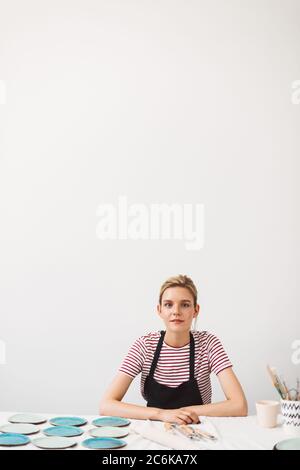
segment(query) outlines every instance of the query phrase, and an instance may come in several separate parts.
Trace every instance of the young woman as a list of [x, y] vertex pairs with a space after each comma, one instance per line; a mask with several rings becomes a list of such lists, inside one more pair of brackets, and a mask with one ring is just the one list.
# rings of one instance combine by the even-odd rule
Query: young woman
[[[219, 339], [214, 335], [206, 331], [191, 330], [192, 321], [196, 322], [200, 308], [197, 302], [197, 290], [192, 280], [186, 276], [180, 275], [167, 279], [160, 289], [157, 311], [165, 326], [165, 331], [154, 332], [140, 337], [135, 341], [121, 365], [116, 376], [101, 400], [100, 407], [100, 414], [139, 419], [159, 420], [181, 424], [199, 423], [199, 416], [247, 416], [247, 402], [241, 386], [232, 369], [232, 365]], [[140, 406], [121, 402], [133, 379], [141, 372], [141, 392], [143, 397], [147, 402], [147, 406]], [[210, 375], [211, 371], [216, 374], [223, 390], [226, 400], [211, 404], [211, 388]]]

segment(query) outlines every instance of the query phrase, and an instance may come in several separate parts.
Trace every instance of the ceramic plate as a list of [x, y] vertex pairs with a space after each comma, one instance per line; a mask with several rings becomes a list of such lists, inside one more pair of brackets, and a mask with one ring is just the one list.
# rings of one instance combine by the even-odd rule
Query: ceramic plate
[[54, 426], [44, 429], [43, 428], [43, 433], [48, 436], [56, 436], [69, 437], [82, 435], [84, 431], [75, 426], [62, 426], [56, 425], [58, 426]]
[[65, 417], [58, 417], [52, 418], [48, 421], [53, 425], [68, 426], [81, 426], [87, 423], [87, 420], [80, 417], [72, 416], [67, 416]]
[[127, 445], [128, 444], [124, 441], [119, 439], [102, 437], [98, 437], [94, 438], [90, 438], [83, 441], [82, 444], [85, 447], [92, 449], [111, 449], [123, 447]]
[[39, 438], [32, 440], [32, 444], [40, 448], [47, 449], [62, 449], [66, 448], [71, 447], [77, 444], [75, 440], [66, 437], [58, 436], [53, 436], [49, 437], [45, 437]]
[[11, 416], [8, 420], [9, 422], [14, 423], [25, 423], [38, 424], [43, 423], [47, 421], [47, 419], [41, 416], [30, 414], [20, 414], [22, 413]]
[[26, 436], [22, 434], [12, 433], [2, 433], [4, 434], [0, 434], [0, 446], [13, 446], [22, 445], [26, 444], [30, 442], [30, 439]]
[[99, 427], [106, 426], [112, 426], [119, 427], [126, 426], [130, 424], [130, 422], [128, 419], [116, 417], [99, 417], [101, 418], [97, 418], [92, 421], [92, 424]]
[[128, 429], [121, 428], [119, 427], [111, 427], [106, 426], [102, 427], [97, 427], [89, 430], [89, 434], [94, 437], [121, 438], [126, 437], [129, 433]]
[[25, 434], [31, 434], [39, 432], [39, 427], [33, 424], [20, 424], [10, 423], [4, 425], [0, 427], [0, 432], [7, 433], [15, 433], [27, 435]]
[[277, 450], [300, 450], [300, 438], [291, 438], [289, 439], [287, 439], [279, 442], [273, 447]]

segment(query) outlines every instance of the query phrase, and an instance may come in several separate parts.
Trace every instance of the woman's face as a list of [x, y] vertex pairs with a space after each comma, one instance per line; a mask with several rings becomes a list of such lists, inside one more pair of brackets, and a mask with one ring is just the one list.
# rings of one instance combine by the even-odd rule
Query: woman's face
[[161, 303], [157, 308], [158, 313], [164, 322], [167, 329], [176, 332], [190, 330], [193, 319], [199, 314], [199, 305], [194, 306], [194, 300], [191, 292], [186, 287], [170, 287], [165, 290], [162, 296]]

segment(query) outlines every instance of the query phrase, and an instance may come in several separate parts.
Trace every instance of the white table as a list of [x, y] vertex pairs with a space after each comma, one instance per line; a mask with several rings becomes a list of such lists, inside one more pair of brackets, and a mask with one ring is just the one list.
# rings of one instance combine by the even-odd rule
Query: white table
[[[215, 428], [220, 437], [219, 441], [215, 446], [215, 450], [222, 449], [255, 449], [257, 450], [272, 449], [277, 442], [289, 437], [285, 432], [280, 423], [277, 427], [268, 429], [260, 427], [257, 423], [256, 415], [246, 417], [228, 417], [206, 418]], [[129, 435], [125, 438], [127, 445], [123, 450], [166, 450], [168, 448], [152, 441], [146, 439], [130, 431], [131, 424], [129, 427]], [[91, 423], [93, 419], [100, 417], [96, 415], [85, 415], [77, 414], [86, 419], [89, 423], [81, 427], [85, 431], [82, 435], [74, 438], [78, 444], [74, 447], [66, 450], [89, 450], [81, 445], [82, 440], [91, 437], [87, 431], [94, 427]], [[10, 447], [1, 446], [0, 450], [8, 450], [12, 449], [17, 450], [40, 450], [31, 443], [26, 445]], [[7, 424], [10, 416], [22, 412], [20, 411], [12, 412], [0, 412], [0, 425]], [[31, 439], [44, 436], [42, 430], [50, 426], [48, 421], [37, 426], [41, 427], [39, 432], [28, 436]], [[67, 416], [69, 415], [42, 413], [34, 413], [28, 410], [28, 413], [41, 415], [48, 419], [57, 416]], [[156, 421], [151, 423], [159, 429], [162, 428], [163, 423]], [[131, 420], [132, 424], [142, 422], [135, 420]]]

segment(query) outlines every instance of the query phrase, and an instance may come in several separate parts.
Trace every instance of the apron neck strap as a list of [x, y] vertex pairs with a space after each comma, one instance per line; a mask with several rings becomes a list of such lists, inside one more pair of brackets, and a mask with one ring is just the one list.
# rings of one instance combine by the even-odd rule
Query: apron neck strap
[[162, 346], [165, 335], [166, 332], [162, 330], [161, 332], [161, 336], [158, 343], [154, 356], [151, 367], [149, 375], [152, 377], [154, 376], [154, 373], [158, 360]]

